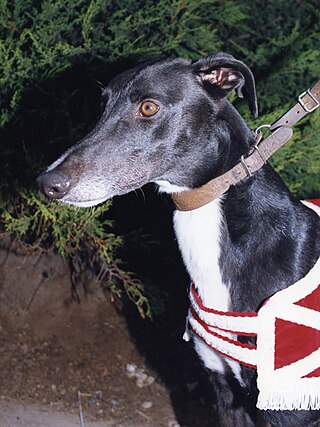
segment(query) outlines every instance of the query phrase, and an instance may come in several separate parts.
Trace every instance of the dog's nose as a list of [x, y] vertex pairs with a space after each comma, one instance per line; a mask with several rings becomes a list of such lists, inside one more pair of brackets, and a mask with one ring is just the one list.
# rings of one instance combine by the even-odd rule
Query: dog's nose
[[70, 189], [71, 185], [71, 178], [59, 171], [50, 171], [40, 174], [36, 181], [39, 187], [45, 195], [52, 199], [60, 199], [66, 195]]

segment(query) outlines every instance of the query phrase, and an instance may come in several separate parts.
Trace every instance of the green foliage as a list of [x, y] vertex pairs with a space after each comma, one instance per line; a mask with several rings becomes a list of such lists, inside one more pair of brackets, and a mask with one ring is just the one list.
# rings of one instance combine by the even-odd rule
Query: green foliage
[[118, 247], [121, 243], [121, 239], [110, 233], [106, 233], [105, 229], [112, 226], [111, 220], [102, 219], [102, 214], [108, 210], [112, 202], [108, 202], [103, 205], [86, 210], [82, 210], [66, 205], [61, 205], [57, 203], [47, 202], [43, 195], [39, 194], [22, 192], [18, 205], [9, 205], [2, 215], [2, 219], [4, 223], [4, 230], [17, 235], [24, 236], [28, 235], [28, 240], [33, 239], [32, 244], [46, 250], [52, 246], [63, 256], [71, 254], [75, 251], [81, 250], [81, 240], [84, 238], [89, 238], [93, 240], [97, 249], [100, 250], [102, 256], [106, 258], [108, 262], [111, 260], [108, 251], [114, 247]]
[[[243, 105], [237, 104], [241, 112], [254, 127], [266, 123], [271, 123], [280, 117], [296, 103], [298, 95], [315, 84], [320, 77], [320, 51], [318, 47], [320, 42], [320, 14], [318, 2], [314, 0], [303, 2], [291, 0], [259, 0], [252, 2], [246, 1], [247, 11], [251, 13], [246, 20], [247, 31], [243, 31], [237, 27], [232, 34], [227, 34], [228, 40], [233, 45], [232, 52], [237, 56], [244, 59], [253, 69], [257, 82], [257, 91], [259, 104], [260, 116], [256, 123], [252, 121]], [[320, 191], [320, 166], [319, 162], [320, 142], [320, 128], [319, 111], [311, 114], [294, 128], [294, 136], [291, 142], [284, 147], [273, 157], [272, 162], [283, 178], [293, 193], [302, 198], [309, 197], [319, 197]]]
[[[297, 0], [156, 0], [0, 0], [0, 140], [1, 148], [0, 167], [3, 175], [0, 181], [0, 229], [21, 237], [25, 243], [44, 250], [53, 248], [68, 260], [74, 270], [85, 270], [90, 264], [96, 275], [96, 280], [103, 282], [116, 294], [123, 292], [136, 303], [141, 312], [150, 314], [150, 306], [143, 285], [121, 268], [115, 254], [122, 240], [110, 232], [109, 211], [110, 203], [90, 210], [79, 210], [58, 204], [49, 204], [30, 190], [32, 181], [39, 171], [58, 156], [65, 148], [84, 135], [95, 121], [98, 114], [99, 94], [91, 80], [98, 79], [106, 83], [117, 72], [133, 64], [136, 59], [160, 55], [189, 57], [193, 60], [221, 49], [245, 61], [252, 69], [256, 77], [260, 116], [255, 123], [250, 116], [246, 102], [235, 100], [237, 107], [253, 128], [276, 120], [295, 103], [298, 95], [317, 81], [320, 75], [320, 11], [316, 0], [301, 1]], [[292, 191], [299, 197], [318, 196], [320, 192], [319, 165], [320, 141], [320, 112], [307, 116], [295, 129], [292, 141], [277, 153], [272, 161]]]
[[14, 114], [24, 91], [41, 80], [58, 75], [80, 61], [87, 61], [93, 58], [108, 62], [124, 57], [143, 55], [165, 55], [200, 56], [220, 48], [222, 44], [218, 34], [219, 29], [231, 29], [246, 17], [242, 12], [243, 6], [234, 1], [222, 3], [218, 0], [186, 1], [175, 0], [119, 1], [114, 2], [106, 0], [45, 0], [41, 2], [16, 0], [0, 0], [0, 85], [1, 89], [0, 127], [6, 124]]
[[20, 238], [26, 248], [30, 250], [46, 251], [54, 249], [69, 262], [74, 290], [77, 296], [77, 289], [80, 282], [86, 289], [93, 276], [95, 284], [102, 284], [104, 288], [110, 290], [113, 296], [121, 297], [123, 291], [134, 304], [135, 304], [141, 316], [151, 317], [151, 308], [142, 283], [131, 273], [123, 270], [121, 261], [115, 258], [116, 251], [122, 244], [122, 238], [109, 231], [112, 227], [112, 221], [106, 219], [105, 215], [111, 206], [111, 202], [107, 202], [100, 206], [84, 210], [56, 203], [47, 202], [44, 197], [39, 194], [23, 192], [14, 204], [9, 204], [6, 209], [0, 210], [0, 220], [4, 231]]

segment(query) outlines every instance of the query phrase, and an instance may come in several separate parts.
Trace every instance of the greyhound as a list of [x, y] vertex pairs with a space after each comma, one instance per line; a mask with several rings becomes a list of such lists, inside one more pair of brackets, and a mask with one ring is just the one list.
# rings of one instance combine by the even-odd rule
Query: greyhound
[[[252, 132], [227, 97], [234, 90], [248, 98], [250, 109], [255, 117], [258, 113], [254, 78], [249, 68], [242, 62], [225, 53], [217, 53], [194, 62], [182, 58], [160, 59], [142, 64], [115, 77], [103, 92], [106, 106], [96, 126], [90, 134], [67, 151], [37, 178], [39, 186], [49, 198], [80, 207], [94, 206], [117, 195], [125, 194], [150, 182], [155, 183], [161, 192], [179, 194], [197, 188], [234, 167], [256, 142]], [[318, 215], [292, 196], [284, 182], [267, 162], [260, 170], [244, 179], [204, 206], [188, 211], [175, 210], [174, 227], [185, 265], [201, 299], [206, 306], [222, 311], [232, 310], [237, 312], [256, 311], [264, 301], [279, 290], [289, 287], [307, 274], [317, 261], [320, 251], [320, 229]], [[257, 421], [255, 405], [257, 398], [256, 372], [212, 350], [195, 335], [193, 340], [197, 352], [210, 374], [217, 396], [217, 409], [220, 425], [227, 427], [255, 426]], [[265, 410], [262, 415], [275, 427], [319, 426], [319, 411], [309, 410]]]

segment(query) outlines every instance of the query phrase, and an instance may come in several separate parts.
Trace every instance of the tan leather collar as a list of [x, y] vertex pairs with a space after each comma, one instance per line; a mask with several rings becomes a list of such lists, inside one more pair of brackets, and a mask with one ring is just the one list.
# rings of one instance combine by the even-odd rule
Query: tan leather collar
[[220, 176], [212, 180], [200, 187], [187, 191], [172, 194], [171, 197], [177, 209], [183, 211], [187, 211], [196, 209], [205, 205], [226, 192], [229, 188], [245, 178], [250, 176], [262, 167], [273, 154], [287, 142], [289, 141], [293, 133], [291, 127], [303, 117], [314, 110], [319, 106], [320, 98], [320, 79], [315, 86], [299, 96], [298, 103], [277, 121], [272, 124], [269, 128], [272, 132], [267, 138], [262, 140], [252, 147], [246, 157], [242, 156], [240, 160], [232, 169]]

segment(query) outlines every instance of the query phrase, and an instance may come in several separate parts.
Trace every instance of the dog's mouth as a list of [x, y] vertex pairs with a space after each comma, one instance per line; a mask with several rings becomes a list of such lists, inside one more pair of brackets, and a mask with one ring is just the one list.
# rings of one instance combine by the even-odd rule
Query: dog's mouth
[[110, 188], [108, 190], [106, 195], [99, 197], [94, 197], [94, 193], [90, 195], [94, 198], [88, 198], [84, 196], [89, 196], [89, 194], [86, 194], [81, 191], [75, 191], [75, 194], [68, 194], [62, 198], [57, 201], [71, 205], [81, 208], [86, 208], [95, 206], [103, 203], [111, 199], [115, 196], [123, 195], [135, 190], [146, 183], [140, 180], [135, 182], [130, 182], [130, 184], [121, 187], [114, 185]]
[[[114, 195], [118, 195], [125, 194], [138, 188], [141, 188], [142, 185], [141, 182], [136, 182], [127, 187], [121, 189], [115, 192], [114, 194], [99, 198], [80, 201], [76, 200], [68, 199], [63, 198], [59, 200], [60, 202], [81, 208], [86, 208], [95, 206], [103, 203], [108, 200], [112, 199]], [[159, 181], [155, 180], [154, 182], [158, 187], [160, 192], [168, 193], [179, 192], [189, 190], [189, 188], [185, 187], [178, 186], [170, 184], [168, 181]]]
[[66, 200], [63, 199], [59, 200], [59, 201], [64, 203], [70, 205], [81, 208], [87, 208], [91, 207], [96, 206], [103, 203], [108, 200], [112, 198], [110, 197], [105, 197], [103, 198], [95, 199], [83, 201], [77, 201], [65, 199]]

